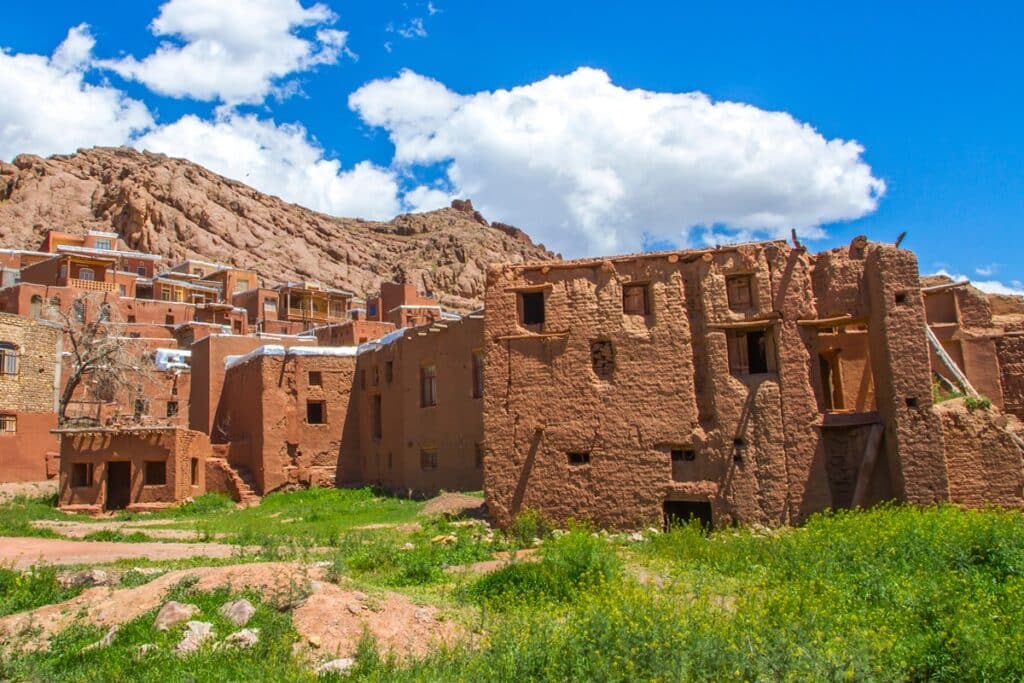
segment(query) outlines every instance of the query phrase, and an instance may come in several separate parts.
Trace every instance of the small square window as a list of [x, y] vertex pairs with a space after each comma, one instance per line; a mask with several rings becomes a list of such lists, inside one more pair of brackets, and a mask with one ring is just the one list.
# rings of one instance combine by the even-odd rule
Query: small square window
[[696, 454], [694, 450], [690, 449], [673, 449], [671, 452], [671, 458], [672, 462], [690, 462], [695, 460]]
[[307, 424], [324, 424], [326, 421], [326, 406], [324, 401], [307, 401]]
[[438, 454], [436, 449], [422, 449], [420, 463], [423, 470], [437, 469], [438, 463]]
[[537, 325], [545, 323], [545, 298], [543, 292], [523, 292], [520, 294], [521, 300], [521, 325]]
[[590, 452], [569, 452], [567, 455], [569, 464], [572, 466], [580, 466], [590, 464]]
[[5, 434], [16, 433], [17, 429], [17, 417], [14, 415], [0, 415], [0, 434]]
[[144, 485], [151, 486], [166, 485], [166, 461], [146, 461], [144, 469]]
[[93, 478], [93, 463], [74, 463], [72, 467], [72, 471], [71, 475], [73, 488], [79, 488], [92, 486]]
[[141, 398], [134, 399], [134, 416], [137, 418], [148, 414], [149, 408], [148, 400]]
[[179, 405], [178, 401], [168, 401], [167, 403], [166, 416], [169, 418], [177, 416], [179, 412]]
[[130, 324], [132, 324], [136, 323], [136, 316], [133, 314], [128, 314], [127, 317], [126, 322]]
[[137, 275], [141, 277], [145, 277], [146, 275], [146, 268], [144, 265], [141, 265], [137, 266], [136, 271]]
[[174, 314], [168, 314], [166, 315], [165, 316], [165, 325], [169, 326], [173, 326], [175, 323], [175, 319], [173, 315]]
[[650, 315], [649, 292], [647, 285], [643, 284], [627, 284], [623, 286], [623, 310], [624, 314], [640, 315]]
[[320, 371], [310, 371], [308, 374], [308, 386], [322, 386], [322, 375]]
[[905, 305], [908, 301], [908, 293], [905, 291], [900, 291], [895, 293], [894, 300], [897, 305]]
[[753, 277], [750, 275], [734, 275], [726, 278], [727, 291], [729, 307], [734, 310], [744, 310], [752, 308], [754, 304], [753, 297]]

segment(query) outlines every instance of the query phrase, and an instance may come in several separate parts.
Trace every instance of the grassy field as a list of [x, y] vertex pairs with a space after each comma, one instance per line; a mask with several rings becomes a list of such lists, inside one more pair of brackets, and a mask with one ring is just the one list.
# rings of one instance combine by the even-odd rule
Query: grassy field
[[[1024, 520], [1019, 512], [965, 511], [950, 507], [919, 509], [898, 506], [815, 516], [802, 528], [779, 530], [727, 529], [708, 534], [693, 526], [662, 533], [644, 532], [643, 540], [576, 527], [567, 532], [553, 531], [536, 515], [524, 518], [508, 536], [475, 522], [419, 519], [420, 527], [411, 527], [421, 504], [359, 491], [313, 491], [269, 496], [261, 507], [235, 511], [207, 498], [179, 511], [163, 513], [167, 521], [274, 544], [282, 554], [315, 551], [331, 562], [328, 578], [415, 595], [416, 599], [451, 606], [464, 619], [470, 635], [463, 644], [434, 652], [421, 660], [397, 662], [364, 643], [348, 680], [498, 681], [771, 680], [953, 680], [1024, 680]], [[0, 664], [0, 675], [19, 680], [115, 680], [91, 674], [101, 670], [124, 680], [154, 680], [156, 670], [130, 668], [131, 637], [99, 659], [75, 653], [99, 634], [71, 629], [56, 642], [52, 653], [17, 655]], [[218, 652], [163, 664], [167, 680], [308, 680], [311, 674], [289, 658], [293, 635], [286, 612], [266, 613], [267, 629], [275, 635], [259, 658], [243, 660], [256, 669], [246, 678]], [[495, 551], [518, 548], [536, 537], [542, 537], [538, 562], [516, 562], [483, 576], [452, 575], [445, 568], [490, 558]], [[24, 609], [21, 605], [60, 598], [44, 573], [30, 589], [0, 574], [0, 610]], [[226, 601], [220, 594], [196, 599]]]

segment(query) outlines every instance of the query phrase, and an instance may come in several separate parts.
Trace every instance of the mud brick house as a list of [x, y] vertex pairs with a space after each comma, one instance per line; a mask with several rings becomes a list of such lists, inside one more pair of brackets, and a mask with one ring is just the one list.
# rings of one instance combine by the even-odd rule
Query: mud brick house
[[[895, 499], [920, 504], [943, 501], [981, 504], [987, 482], [1000, 481], [1000, 504], [1022, 506], [1021, 453], [1010, 434], [987, 413], [933, 407], [930, 351], [926, 336], [926, 306], [913, 253], [858, 237], [849, 246], [813, 255], [784, 241], [577, 261], [492, 266], [487, 276], [484, 380], [485, 490], [491, 515], [504, 526], [523, 508], [537, 508], [555, 519], [582, 518], [607, 526], [634, 527], [673, 517], [698, 517], [709, 523], [797, 523], [816, 511]], [[991, 357], [990, 350], [968, 350], [979, 359]], [[934, 321], [939, 304], [928, 307]]]
[[340, 463], [349, 459], [357, 444], [356, 424], [350, 412], [350, 400], [356, 364], [356, 347], [332, 347], [263, 345], [244, 355], [227, 358], [222, 400], [225, 407], [220, 417], [219, 431], [228, 445], [227, 463], [251, 478], [255, 491], [264, 494], [288, 486], [315, 484], [333, 486], [337, 482]]
[[57, 439], [49, 432], [57, 426], [56, 408], [61, 384], [61, 329], [52, 324], [0, 312], [0, 481], [37, 481], [56, 475]]
[[365, 315], [366, 319], [392, 323], [397, 328], [425, 325], [441, 320], [444, 316], [441, 306], [432, 298], [419, 294], [413, 284], [382, 283], [379, 296], [373, 297], [366, 302]]
[[430, 495], [442, 490], [479, 490], [483, 483], [483, 315], [481, 310], [456, 321], [439, 321], [425, 326], [398, 330], [360, 348], [354, 396], [358, 402], [359, 461], [343, 465], [343, 479], [375, 484], [393, 491]]
[[[397, 328], [391, 323], [354, 318], [346, 322], [326, 325], [309, 330], [306, 334], [314, 336], [319, 345], [330, 346], [356, 346], [382, 337], [392, 332]], [[358, 311], [353, 313], [358, 316]]]
[[58, 430], [61, 436], [61, 457], [58, 505], [64, 510], [95, 513], [107, 510], [145, 511], [171, 506], [206, 491], [206, 461], [211, 452], [209, 439], [205, 434], [173, 426], [106, 428], [102, 427]]

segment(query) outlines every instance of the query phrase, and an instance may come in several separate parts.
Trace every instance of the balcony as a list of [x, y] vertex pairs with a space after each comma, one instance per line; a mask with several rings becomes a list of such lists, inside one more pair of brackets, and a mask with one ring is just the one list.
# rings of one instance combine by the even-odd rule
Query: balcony
[[116, 283], [92, 280], [86, 280], [74, 278], [67, 278], [67, 286], [83, 290], [90, 291], [117, 293], [118, 288]]

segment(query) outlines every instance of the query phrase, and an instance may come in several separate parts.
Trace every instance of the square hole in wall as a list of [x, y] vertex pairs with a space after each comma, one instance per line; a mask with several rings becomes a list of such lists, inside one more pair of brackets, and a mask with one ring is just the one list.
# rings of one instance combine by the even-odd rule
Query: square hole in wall
[[650, 315], [650, 304], [649, 289], [646, 284], [632, 283], [623, 285], [623, 310], [624, 314], [638, 315]]
[[917, 397], [907, 397], [905, 400], [906, 406], [909, 408], [919, 408], [919, 403]]
[[569, 452], [567, 455], [569, 466], [580, 466], [590, 464], [590, 452], [577, 451], [579, 452]]
[[190, 477], [191, 485], [196, 486], [199, 484], [199, 460], [196, 458], [192, 458], [190, 465]]
[[179, 412], [179, 405], [178, 401], [167, 401], [166, 410], [166, 415], [168, 418], [177, 416]]
[[728, 302], [730, 309], [737, 310], [746, 310], [754, 307], [753, 286], [753, 276], [748, 274], [732, 275], [726, 278], [726, 283]]
[[326, 404], [322, 401], [307, 401], [307, 424], [324, 424], [326, 421]]
[[691, 462], [695, 460], [696, 456], [695, 450], [691, 449], [674, 449], [670, 450], [671, 462]]
[[532, 325], [543, 324], [546, 318], [545, 311], [545, 301], [544, 292], [520, 292], [520, 319], [522, 325]]
[[166, 485], [166, 461], [146, 461], [144, 468], [144, 485], [149, 486]]
[[438, 454], [436, 449], [422, 449], [420, 461], [421, 469], [425, 470], [436, 469], [438, 465]]
[[93, 463], [73, 463], [71, 476], [72, 480], [72, 486], [78, 488], [92, 486], [93, 478]]
[[320, 371], [310, 371], [308, 374], [308, 386], [322, 386], [322, 375]]

